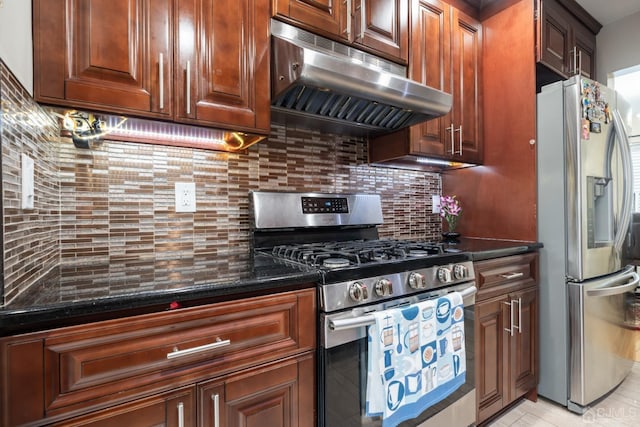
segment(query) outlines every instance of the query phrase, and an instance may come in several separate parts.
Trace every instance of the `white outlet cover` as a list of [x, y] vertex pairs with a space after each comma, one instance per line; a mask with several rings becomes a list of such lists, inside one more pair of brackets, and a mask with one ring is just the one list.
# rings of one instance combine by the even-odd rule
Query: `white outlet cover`
[[441, 209], [441, 206], [440, 195], [432, 195], [432, 213], [437, 214], [439, 214]]
[[194, 182], [175, 182], [175, 212], [196, 212], [196, 187]]
[[25, 154], [22, 154], [21, 159], [21, 208], [24, 210], [30, 210], [34, 209], [34, 160]]

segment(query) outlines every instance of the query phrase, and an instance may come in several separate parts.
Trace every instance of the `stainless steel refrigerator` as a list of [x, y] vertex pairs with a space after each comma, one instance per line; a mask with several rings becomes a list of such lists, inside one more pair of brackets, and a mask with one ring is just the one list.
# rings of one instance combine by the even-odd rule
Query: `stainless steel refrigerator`
[[543, 87], [537, 98], [538, 239], [545, 245], [540, 252], [540, 368], [539, 394], [566, 406], [574, 412], [584, 413], [589, 406], [615, 388], [629, 372], [633, 362], [625, 358], [623, 333], [625, 294], [634, 290], [640, 280], [633, 268], [626, 265], [625, 256], [633, 202], [631, 158], [626, 129], [631, 116], [628, 107], [615, 91], [590, 80], [576, 76], [570, 79]]

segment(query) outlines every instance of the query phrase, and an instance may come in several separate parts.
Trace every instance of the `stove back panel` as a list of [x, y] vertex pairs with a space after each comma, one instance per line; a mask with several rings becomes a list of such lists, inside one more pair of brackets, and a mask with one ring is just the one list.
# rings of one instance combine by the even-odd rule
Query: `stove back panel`
[[311, 228], [363, 226], [375, 226], [383, 223], [381, 199], [378, 194], [337, 194], [315, 193], [265, 192], [256, 191], [250, 193], [251, 209], [253, 214], [252, 223], [252, 229], [257, 230], [297, 228]]

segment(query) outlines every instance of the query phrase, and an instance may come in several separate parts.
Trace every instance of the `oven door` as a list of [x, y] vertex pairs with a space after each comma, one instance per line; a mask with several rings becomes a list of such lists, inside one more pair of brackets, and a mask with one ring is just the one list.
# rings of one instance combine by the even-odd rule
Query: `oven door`
[[464, 426], [476, 424], [476, 411], [474, 359], [474, 306], [476, 289], [473, 282], [442, 290], [429, 292], [379, 305], [355, 309], [345, 312], [321, 315], [321, 340], [319, 353], [319, 392], [318, 397], [319, 427], [341, 427], [382, 426], [382, 417], [367, 417], [365, 409], [368, 364], [366, 323], [371, 320], [366, 315], [374, 310], [382, 310], [402, 304], [411, 303], [431, 298], [436, 298], [449, 291], [460, 291], [464, 297], [465, 314], [466, 382], [446, 398], [423, 411], [416, 419], [403, 422], [400, 426]]

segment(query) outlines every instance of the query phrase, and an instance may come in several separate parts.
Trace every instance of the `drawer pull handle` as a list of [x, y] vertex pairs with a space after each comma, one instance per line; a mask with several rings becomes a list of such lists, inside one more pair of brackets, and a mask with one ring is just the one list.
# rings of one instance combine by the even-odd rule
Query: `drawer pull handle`
[[212, 397], [214, 408], [214, 427], [220, 427], [219, 412], [219, 403], [220, 405], [219, 398], [219, 394], [215, 393], [217, 394], [212, 395]]
[[227, 346], [231, 344], [230, 339], [224, 340], [219, 339], [221, 338], [217, 338], [216, 342], [209, 344], [204, 345], [183, 350], [177, 350], [177, 349], [172, 352], [167, 354], [167, 359], [173, 359], [189, 355], [197, 354], [197, 353], [209, 351], [214, 349]]
[[514, 273], [510, 273], [500, 274], [499, 276], [505, 279], [509, 279], [508, 280], [517, 278], [525, 276], [523, 272], [512, 272]]

